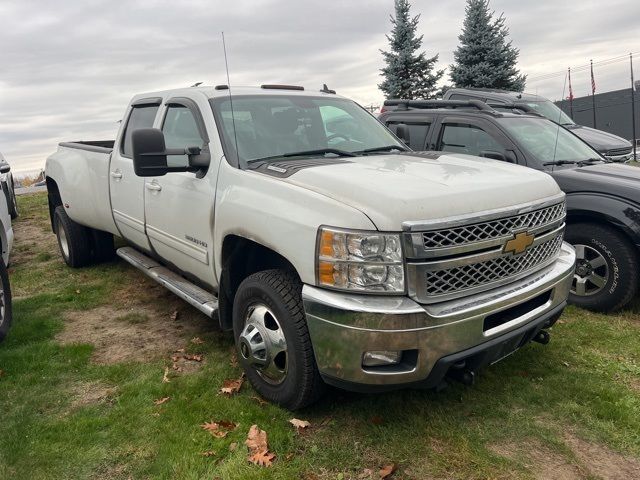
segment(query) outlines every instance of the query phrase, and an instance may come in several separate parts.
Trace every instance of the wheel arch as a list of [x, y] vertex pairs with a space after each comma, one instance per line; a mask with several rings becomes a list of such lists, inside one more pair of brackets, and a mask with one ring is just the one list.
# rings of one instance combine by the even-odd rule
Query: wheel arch
[[299, 274], [291, 262], [279, 253], [264, 245], [240, 235], [228, 234], [223, 241], [221, 252], [221, 272], [219, 292], [219, 317], [221, 330], [232, 330], [232, 307], [235, 294], [241, 282], [250, 275], [263, 270], [274, 269], [280, 269], [294, 272], [299, 278]]
[[52, 231], [56, 232], [55, 231], [54, 214], [56, 207], [63, 205], [61, 197], [59, 188], [56, 182], [53, 178], [46, 176], [46, 183], [48, 198], [48, 204], [49, 210], [50, 220]]

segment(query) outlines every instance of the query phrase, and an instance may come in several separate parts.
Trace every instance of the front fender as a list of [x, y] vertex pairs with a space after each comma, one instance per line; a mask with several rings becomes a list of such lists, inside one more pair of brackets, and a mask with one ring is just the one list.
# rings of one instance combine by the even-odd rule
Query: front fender
[[582, 194], [567, 194], [566, 200], [568, 223], [579, 221], [592, 220], [608, 223], [621, 230], [627, 235], [636, 246], [640, 247], [640, 205], [622, 198], [604, 194], [586, 193]]

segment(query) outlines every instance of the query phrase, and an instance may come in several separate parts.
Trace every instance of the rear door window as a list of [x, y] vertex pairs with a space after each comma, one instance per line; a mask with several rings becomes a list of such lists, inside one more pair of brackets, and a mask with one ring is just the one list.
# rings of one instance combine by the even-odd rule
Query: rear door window
[[132, 132], [138, 129], [145, 128], [149, 128], [153, 127], [154, 122], [159, 106], [160, 105], [142, 105], [133, 107], [130, 114], [125, 128], [121, 151], [122, 156], [129, 158], [132, 158], [132, 145], [131, 140]]
[[446, 123], [442, 125], [442, 130], [437, 150], [480, 156], [484, 153], [489, 152], [496, 152], [504, 154], [505, 150], [504, 146], [497, 141], [488, 133], [476, 126], [468, 124], [456, 123]]

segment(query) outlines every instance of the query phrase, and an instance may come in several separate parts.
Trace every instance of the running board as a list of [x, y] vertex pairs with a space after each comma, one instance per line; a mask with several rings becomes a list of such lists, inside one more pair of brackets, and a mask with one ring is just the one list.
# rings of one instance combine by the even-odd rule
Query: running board
[[165, 267], [146, 255], [130, 247], [123, 247], [116, 250], [117, 255], [178, 296], [211, 318], [218, 308], [218, 300], [216, 296], [195, 285], [176, 273]]

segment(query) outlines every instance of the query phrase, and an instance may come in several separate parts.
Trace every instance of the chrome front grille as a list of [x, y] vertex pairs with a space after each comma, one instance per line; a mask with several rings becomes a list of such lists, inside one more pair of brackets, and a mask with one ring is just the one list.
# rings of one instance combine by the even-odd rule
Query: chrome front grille
[[546, 262], [550, 259], [555, 258], [559, 251], [562, 243], [562, 231], [553, 238], [530, 249], [521, 255], [504, 255], [482, 262], [459, 266], [447, 269], [439, 269], [426, 272], [425, 278], [426, 284], [426, 294], [430, 296], [440, 295], [463, 291], [472, 288], [482, 287], [506, 279], [516, 276]]
[[[562, 244], [566, 212], [563, 193], [545, 201], [504, 210], [428, 222], [412, 222], [403, 224], [409, 295], [419, 303], [435, 303], [480, 292], [515, 281], [543, 268], [553, 262], [559, 254]], [[529, 240], [525, 246], [514, 248], [523, 238]]]
[[469, 244], [511, 235], [515, 231], [522, 229], [529, 229], [545, 225], [564, 217], [565, 213], [565, 204], [564, 202], [545, 208], [522, 214], [485, 222], [451, 228], [436, 230], [422, 233], [423, 245], [425, 249], [442, 248], [465, 244]]

